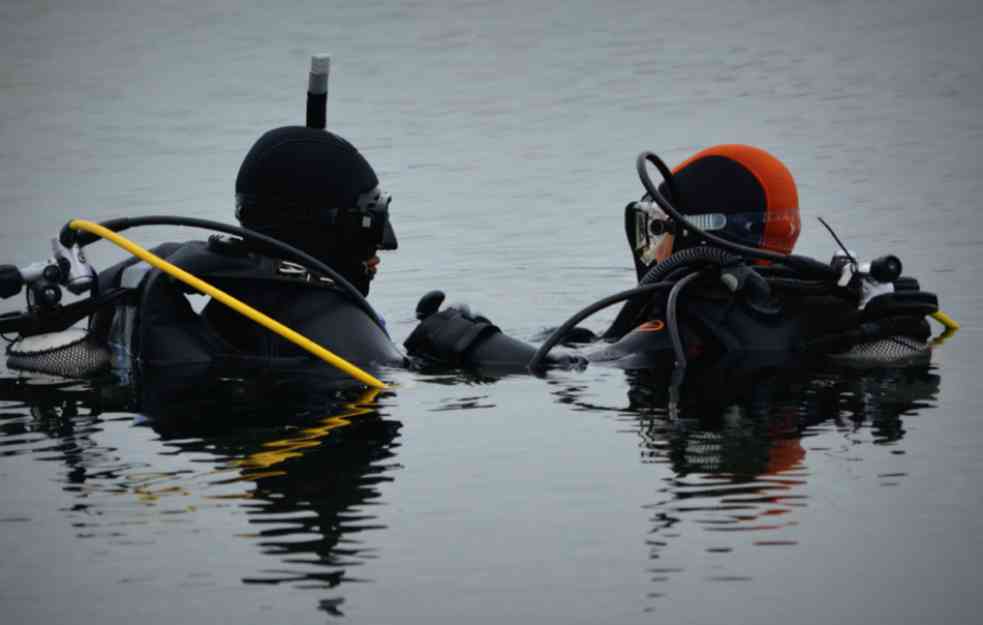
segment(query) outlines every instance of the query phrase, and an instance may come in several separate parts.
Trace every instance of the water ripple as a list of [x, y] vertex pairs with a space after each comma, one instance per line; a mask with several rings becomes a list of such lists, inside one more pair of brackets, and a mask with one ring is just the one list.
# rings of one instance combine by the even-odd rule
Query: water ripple
[[[102, 415], [98, 388], [27, 387], [7, 384], [7, 396], [23, 396], [33, 413], [8, 413], [0, 432], [0, 455], [63, 465], [62, 487], [76, 502], [60, 510], [80, 540], [101, 542], [114, 551], [156, 544], [167, 532], [184, 531], [180, 526], [198, 523], [211, 511], [241, 508], [256, 531], [239, 533], [265, 554], [282, 564], [242, 578], [245, 583], [281, 584], [294, 583], [309, 587], [335, 587], [346, 577], [346, 570], [378, 555], [371, 547], [360, 545], [359, 536], [386, 528], [371, 508], [378, 486], [392, 480], [388, 474], [399, 466], [389, 462], [400, 423], [383, 419], [359, 400], [340, 404], [325, 417], [304, 419], [308, 404], [293, 407], [291, 425], [283, 426], [280, 416], [286, 404], [277, 405], [268, 426], [260, 419], [260, 427], [196, 431], [199, 421], [149, 420], [119, 413]], [[146, 458], [110, 443], [124, 436], [145, 449]], [[12, 514], [0, 520], [10, 524], [30, 522], [27, 516]], [[194, 410], [221, 410], [221, 400], [194, 406]], [[327, 405], [318, 403], [316, 409], [323, 414]], [[138, 578], [127, 578], [119, 583], [136, 583]]]

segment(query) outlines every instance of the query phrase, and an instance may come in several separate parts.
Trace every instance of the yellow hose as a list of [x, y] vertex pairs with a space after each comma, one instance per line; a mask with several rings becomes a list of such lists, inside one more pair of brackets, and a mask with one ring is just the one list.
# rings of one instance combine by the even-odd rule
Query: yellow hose
[[347, 361], [295, 331], [215, 287], [159, 257], [115, 232], [88, 220], [74, 219], [68, 224], [72, 229], [86, 231], [108, 240], [131, 254], [197, 290], [211, 297], [311, 353], [370, 387], [381, 389], [387, 388], [384, 383], [355, 365]]
[[945, 313], [940, 310], [929, 315], [948, 329], [954, 331], [960, 329], [960, 324]]
[[955, 329], [946, 327], [942, 333], [938, 336], [931, 339], [930, 344], [934, 347], [939, 347], [957, 333]]

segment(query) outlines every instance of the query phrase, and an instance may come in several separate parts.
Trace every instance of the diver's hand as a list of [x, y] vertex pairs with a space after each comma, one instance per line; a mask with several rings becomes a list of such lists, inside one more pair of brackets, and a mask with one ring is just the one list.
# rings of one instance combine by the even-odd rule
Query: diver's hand
[[[433, 290], [422, 296], [417, 305], [415, 313], [417, 319], [422, 321], [438, 311], [440, 306], [445, 299], [445, 292], [438, 290]], [[467, 304], [460, 303], [449, 306], [447, 310], [453, 310], [470, 319], [490, 323], [489, 319], [478, 313], [473, 313]]]
[[[504, 372], [527, 372], [527, 366], [536, 351], [535, 347], [505, 334], [487, 318], [471, 311], [467, 305], [449, 306], [440, 311], [440, 306], [445, 298], [443, 291], [431, 291], [421, 298], [416, 309], [417, 317], [421, 321], [404, 343], [409, 355], [434, 363], [456, 366], [476, 367]], [[547, 357], [550, 366], [578, 369], [585, 367], [587, 360], [578, 354], [558, 354]]]
[[437, 311], [445, 299], [445, 292], [438, 290], [433, 290], [423, 295], [417, 304], [415, 314], [417, 319], [422, 321]]
[[419, 300], [416, 309], [416, 317], [421, 321], [418, 325], [403, 343], [410, 355], [435, 362], [452, 365], [468, 364], [467, 357], [471, 349], [488, 337], [501, 332], [499, 328], [493, 324], [484, 316], [473, 314], [466, 305], [457, 305], [438, 310], [446, 295], [441, 291], [430, 291]]

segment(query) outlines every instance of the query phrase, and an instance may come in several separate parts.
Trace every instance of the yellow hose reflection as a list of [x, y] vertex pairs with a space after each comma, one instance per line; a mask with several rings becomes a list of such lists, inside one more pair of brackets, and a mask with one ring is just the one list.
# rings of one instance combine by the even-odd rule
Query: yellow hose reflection
[[337, 414], [324, 417], [317, 426], [302, 429], [296, 435], [264, 443], [262, 451], [255, 452], [233, 462], [232, 466], [247, 470], [242, 479], [253, 480], [283, 474], [282, 470], [268, 470], [289, 459], [300, 457], [309, 449], [319, 446], [332, 430], [350, 425], [352, 418], [373, 412], [375, 408], [370, 405], [376, 398], [380, 391], [379, 389], [369, 389], [353, 402], [344, 404], [345, 410]]

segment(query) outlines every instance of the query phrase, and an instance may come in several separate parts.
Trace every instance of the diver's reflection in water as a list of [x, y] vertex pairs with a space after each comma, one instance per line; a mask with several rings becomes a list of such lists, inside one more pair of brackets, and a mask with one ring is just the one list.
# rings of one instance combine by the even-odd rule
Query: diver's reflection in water
[[[263, 552], [279, 558], [280, 565], [243, 577], [246, 584], [273, 584], [292, 583], [307, 589], [333, 589], [343, 582], [358, 579], [352, 569], [375, 555], [360, 537], [363, 532], [386, 528], [369, 508], [380, 495], [378, 485], [391, 481], [400, 423], [380, 416], [377, 407], [378, 391], [356, 392], [341, 390], [330, 380], [319, 388], [317, 379], [306, 375], [283, 376], [270, 379], [250, 377], [247, 385], [226, 372], [222, 378], [210, 376], [213, 383], [211, 397], [205, 404], [191, 386], [183, 387], [172, 375], [162, 379], [142, 381], [144, 413], [152, 417], [150, 424], [164, 440], [187, 452], [207, 452], [226, 459], [223, 465], [236, 471], [228, 480], [255, 484], [247, 507], [250, 523], [258, 527], [254, 536]], [[332, 615], [341, 616], [341, 596], [321, 599], [318, 607]], [[227, 404], [219, 409], [218, 399]], [[235, 428], [226, 419], [237, 421]]]
[[874, 443], [884, 444], [900, 440], [905, 435], [901, 416], [931, 404], [938, 392], [939, 378], [928, 366], [864, 371], [845, 369], [769, 369], [696, 372], [685, 380], [677, 398], [672, 397], [662, 375], [649, 372], [630, 372], [629, 411], [638, 414], [643, 447], [668, 461], [677, 475], [704, 472], [751, 477], [791, 468], [805, 457], [798, 441], [823, 423], [849, 432], [869, 427]]
[[[113, 448], [101, 445], [96, 440], [103, 428], [101, 415], [105, 411], [129, 403], [129, 394], [126, 389], [115, 386], [95, 386], [77, 381], [46, 379], [41, 383], [22, 378], [0, 377], [0, 441], [3, 445], [3, 456], [34, 455], [39, 461], [56, 461], [64, 464], [67, 469], [64, 475], [65, 491], [83, 494], [87, 484], [97, 470], [102, 475], [112, 475], [114, 470], [94, 467], [111, 463]], [[72, 509], [84, 512], [89, 506], [81, 501]]]
[[[905, 435], [904, 419], [933, 404], [941, 381], [929, 366], [861, 371], [826, 367], [799, 369], [777, 368], [691, 370], [677, 393], [670, 391], [668, 372], [629, 371], [629, 408], [619, 410], [619, 420], [631, 424], [640, 437], [641, 462], [668, 466], [672, 473], [656, 487], [656, 500], [645, 506], [652, 526], [644, 541], [652, 563], [649, 572], [655, 586], [652, 598], [664, 596], [667, 583], [691, 569], [703, 570], [707, 581], [742, 581], [750, 578], [729, 568], [742, 562], [713, 554], [726, 554], [739, 545], [769, 546], [796, 545], [796, 531], [787, 529], [812, 516], [807, 510], [808, 482], [828, 479], [810, 470], [810, 453], [854, 460], [865, 452], [864, 445], [896, 447], [892, 453], [903, 453], [897, 445]], [[671, 546], [681, 540], [702, 542], [709, 559], [702, 563], [679, 555]], [[557, 393], [559, 402], [585, 404], [577, 398], [583, 392], [570, 385]], [[877, 476], [881, 484], [891, 484], [904, 475]]]
[[[117, 528], [125, 525], [127, 532], [138, 533], [140, 524], [156, 525], [146, 506], [166, 503], [162, 494], [177, 491], [225, 506], [230, 503], [243, 507], [256, 531], [247, 537], [278, 564], [242, 575], [244, 584], [288, 584], [324, 592], [356, 578], [355, 567], [374, 556], [362, 533], [386, 527], [369, 508], [379, 496], [379, 484], [392, 480], [400, 423], [379, 415], [376, 393], [351, 392], [306, 376], [250, 377], [249, 383], [227, 372], [220, 377], [188, 369], [154, 378], [143, 378], [125, 394], [118, 385], [29, 385], [9, 379], [0, 380], [0, 401], [23, 403], [33, 415], [23, 429], [43, 433], [59, 442], [54, 448], [46, 443], [43, 460], [53, 460], [51, 449], [59, 449], [58, 458], [69, 467], [65, 490], [76, 494], [79, 503], [64, 511], [83, 538], [118, 540], [123, 536]], [[163, 454], [134, 463], [121, 463], [114, 449], [92, 439], [106, 424], [99, 415], [112, 409], [141, 413], [166, 447], [199, 464], [204, 458], [204, 469], [165, 471]], [[321, 594], [319, 609], [341, 616], [342, 596]], [[120, 505], [119, 494], [135, 494], [133, 505]], [[0, 436], [16, 435], [9, 423]], [[25, 449], [23, 453], [36, 453], [42, 449]], [[27, 414], [16, 423], [27, 422]]]

